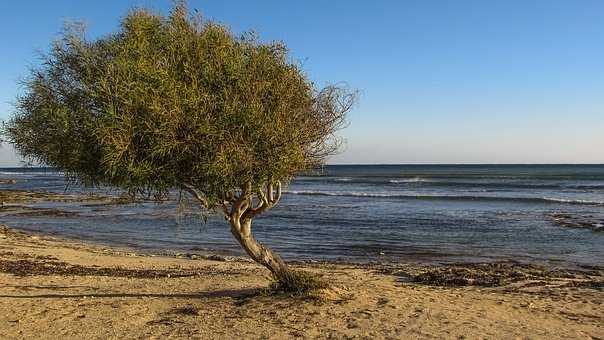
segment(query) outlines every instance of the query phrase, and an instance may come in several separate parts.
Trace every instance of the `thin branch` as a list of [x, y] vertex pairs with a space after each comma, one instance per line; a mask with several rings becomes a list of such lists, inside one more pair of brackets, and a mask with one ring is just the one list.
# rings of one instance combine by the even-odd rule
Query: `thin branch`
[[282, 185], [281, 181], [276, 181], [277, 187], [276, 191], [276, 195], [273, 200], [272, 202], [272, 206], [273, 205], [277, 204], [280, 200], [282, 196]]
[[270, 204], [269, 201], [266, 196], [262, 190], [261, 188], [257, 193], [258, 198], [261, 200], [262, 204], [266, 206]]
[[271, 205], [274, 199], [273, 192], [273, 186], [272, 181], [270, 178], [269, 180], [266, 187], [268, 199]]
[[250, 204], [250, 209], [255, 210], [259, 209], [263, 206], [264, 206], [266, 202], [265, 203], [266, 199], [265, 200], [264, 195], [260, 189], [256, 194], [258, 198], [258, 202], [255, 208], [253, 204]]
[[229, 210], [228, 206], [229, 202], [225, 201], [219, 205], [221, 208], [226, 220], [230, 219], [229, 218]]
[[282, 186], [280, 181], [276, 181], [276, 192], [271, 182], [266, 183], [266, 194], [260, 189], [256, 194], [262, 203], [255, 208], [250, 208], [245, 211], [244, 216], [246, 218], [252, 218], [271, 208], [278, 203], [282, 195]]
[[182, 183], [181, 185], [184, 190], [188, 192], [199, 201], [201, 205], [207, 209], [209, 209], [209, 205], [207, 200], [201, 192], [197, 190], [194, 186], [187, 183]]
[[[230, 214], [231, 218], [240, 218], [245, 211], [250, 207], [249, 201], [248, 203], [251, 193], [251, 183], [246, 183], [246, 187], [242, 189], [240, 195], [235, 200], [232, 205]], [[241, 208], [246, 207], [243, 209]]]

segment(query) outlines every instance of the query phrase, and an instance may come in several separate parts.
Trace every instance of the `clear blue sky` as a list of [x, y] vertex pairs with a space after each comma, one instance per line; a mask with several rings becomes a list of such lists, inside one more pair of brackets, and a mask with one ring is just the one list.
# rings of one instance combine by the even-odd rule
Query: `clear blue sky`
[[[344, 80], [361, 91], [360, 103], [350, 115], [351, 126], [341, 133], [347, 138], [346, 151], [332, 159], [331, 163], [604, 163], [604, 1], [509, 0], [501, 1], [343, 1], [211, 1], [189, 0], [190, 7], [199, 9], [207, 17], [227, 24], [236, 32], [254, 29], [265, 40], [284, 40], [291, 49], [294, 58], [303, 61], [304, 68], [318, 85]], [[19, 91], [15, 81], [26, 74], [27, 67], [37, 62], [35, 50], [46, 50], [66, 19], [84, 20], [88, 25], [90, 38], [114, 30], [122, 16], [133, 6], [144, 6], [167, 12], [171, 3], [165, 0], [101, 1], [20, 1], [1, 1], [0, 8], [0, 119], [6, 118], [11, 109], [10, 103]], [[6, 145], [0, 151], [0, 166], [15, 165], [18, 161]]]

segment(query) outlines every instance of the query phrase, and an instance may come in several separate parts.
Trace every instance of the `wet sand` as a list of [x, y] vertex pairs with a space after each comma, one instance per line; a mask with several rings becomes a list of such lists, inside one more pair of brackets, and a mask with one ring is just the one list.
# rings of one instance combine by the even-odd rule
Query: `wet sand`
[[29, 338], [135, 339], [142, 338], [197, 338], [201, 339], [254, 338], [282, 339], [287, 338], [380, 338], [391, 339], [420, 338], [473, 339], [477, 338], [586, 339], [604, 338], [604, 280], [602, 268], [587, 268], [572, 271], [509, 263], [436, 267], [399, 264], [395, 265], [297, 264], [296, 267], [319, 274], [335, 288], [318, 299], [269, 294], [265, 289], [271, 281], [265, 269], [245, 259], [215, 257], [142, 255], [132, 250], [111, 248], [0, 227], [0, 339]]

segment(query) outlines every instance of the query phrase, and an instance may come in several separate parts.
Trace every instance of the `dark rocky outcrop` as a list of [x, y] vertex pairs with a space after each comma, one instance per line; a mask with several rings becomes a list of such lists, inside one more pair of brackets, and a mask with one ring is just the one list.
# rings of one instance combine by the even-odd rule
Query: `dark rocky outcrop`
[[590, 229], [597, 232], [604, 232], [604, 218], [592, 215], [581, 216], [577, 215], [573, 215], [565, 213], [556, 213], [549, 216], [555, 224], [565, 227], [574, 228], [585, 228]]

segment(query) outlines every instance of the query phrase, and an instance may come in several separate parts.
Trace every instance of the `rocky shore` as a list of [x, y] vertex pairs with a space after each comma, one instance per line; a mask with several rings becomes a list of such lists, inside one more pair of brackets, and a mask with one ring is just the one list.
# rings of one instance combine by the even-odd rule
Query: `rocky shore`
[[579, 216], [563, 213], [558, 213], [550, 215], [555, 224], [565, 227], [574, 228], [585, 228], [590, 229], [597, 232], [604, 232], [604, 219], [593, 215]]

